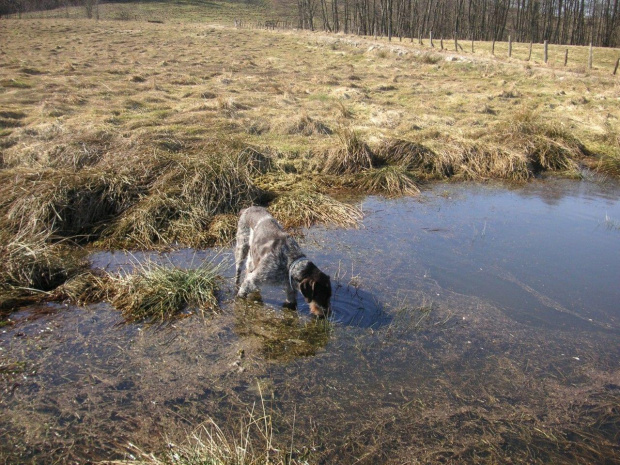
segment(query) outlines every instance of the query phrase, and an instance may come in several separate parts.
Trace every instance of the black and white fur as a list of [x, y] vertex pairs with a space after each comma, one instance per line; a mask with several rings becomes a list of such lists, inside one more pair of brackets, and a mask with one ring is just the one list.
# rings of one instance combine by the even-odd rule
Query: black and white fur
[[[329, 276], [320, 271], [304, 254], [297, 243], [263, 207], [249, 207], [241, 212], [237, 230], [235, 254], [236, 275], [235, 282], [239, 286], [238, 297], [244, 298], [250, 293], [258, 290], [262, 283], [284, 284], [287, 297], [285, 305], [291, 308], [296, 308], [296, 293], [299, 289], [309, 305], [312, 313], [318, 316], [328, 315], [331, 295], [331, 285]], [[241, 282], [242, 266], [246, 259], [246, 278]]]

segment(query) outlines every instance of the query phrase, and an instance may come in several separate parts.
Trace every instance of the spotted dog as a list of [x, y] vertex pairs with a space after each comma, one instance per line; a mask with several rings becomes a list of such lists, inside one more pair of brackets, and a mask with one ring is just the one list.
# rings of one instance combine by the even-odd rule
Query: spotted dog
[[[264, 283], [281, 284], [285, 286], [287, 298], [285, 304], [288, 308], [296, 308], [296, 293], [298, 289], [309, 304], [311, 312], [317, 316], [326, 316], [330, 309], [331, 287], [330, 278], [305, 256], [297, 243], [268, 212], [264, 207], [249, 207], [241, 212], [237, 230], [235, 256], [236, 274], [235, 281], [238, 288], [238, 297], [245, 298], [249, 293], [259, 290], [260, 285]], [[246, 259], [246, 278], [241, 282], [242, 266]]]

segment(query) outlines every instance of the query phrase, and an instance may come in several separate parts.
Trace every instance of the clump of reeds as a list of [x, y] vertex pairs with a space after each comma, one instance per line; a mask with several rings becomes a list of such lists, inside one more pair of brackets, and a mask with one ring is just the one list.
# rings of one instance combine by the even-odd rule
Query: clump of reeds
[[130, 321], [143, 320], [167, 320], [185, 309], [196, 309], [202, 312], [218, 310], [217, 294], [219, 281], [219, 267], [208, 262], [197, 268], [191, 269], [184, 269], [148, 262], [140, 265], [138, 271], [132, 274], [109, 275], [107, 279], [109, 298], [112, 305], [121, 311], [125, 318]]
[[334, 132], [328, 127], [319, 121], [313, 119], [306, 115], [300, 117], [297, 121], [293, 122], [288, 128], [286, 132], [291, 135], [296, 134], [300, 134], [305, 136], [318, 135], [330, 135]]
[[357, 132], [350, 130], [344, 130], [339, 136], [340, 145], [328, 152], [326, 161], [323, 168], [323, 173], [337, 175], [358, 173], [373, 167], [377, 161], [374, 153]]
[[327, 195], [316, 192], [298, 190], [285, 193], [277, 197], [275, 201], [270, 204], [269, 209], [285, 228], [309, 227], [316, 224], [331, 225], [346, 227], [357, 227], [363, 216], [360, 209], [352, 205], [341, 202]]
[[362, 173], [358, 182], [358, 186], [362, 188], [365, 192], [381, 194], [390, 197], [394, 197], [419, 194], [420, 190], [413, 174], [409, 172], [404, 168], [399, 166], [385, 166], [381, 168], [369, 170]]

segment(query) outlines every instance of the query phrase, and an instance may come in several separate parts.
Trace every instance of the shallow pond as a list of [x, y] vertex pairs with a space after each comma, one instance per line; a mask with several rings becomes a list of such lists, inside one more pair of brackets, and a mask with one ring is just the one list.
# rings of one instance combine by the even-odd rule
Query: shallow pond
[[[232, 267], [228, 267], [221, 314], [203, 317], [193, 314], [161, 327], [124, 323], [118, 312], [103, 303], [85, 308], [51, 304], [14, 313], [14, 324], [1, 329], [0, 456], [8, 462], [78, 462], [128, 457], [136, 452], [128, 443], [156, 452], [167, 444], [179, 444], [199, 424], [212, 417], [224, 430], [234, 431], [251, 407], [263, 399], [272, 420], [275, 443], [292, 450], [294, 458], [312, 463], [547, 462], [620, 462], [620, 187], [573, 181], [545, 181], [518, 188], [439, 184], [415, 198], [389, 200], [373, 197], [363, 200], [364, 226], [356, 230], [312, 228], [300, 239], [306, 252], [337, 283], [331, 321], [314, 321], [301, 301], [298, 313], [281, 309], [282, 290], [266, 289], [260, 304], [232, 300]], [[169, 254], [95, 253], [92, 266], [110, 269], [130, 268], [146, 257], [192, 267], [215, 253], [184, 250]], [[223, 250], [215, 258], [230, 263], [230, 250]]]

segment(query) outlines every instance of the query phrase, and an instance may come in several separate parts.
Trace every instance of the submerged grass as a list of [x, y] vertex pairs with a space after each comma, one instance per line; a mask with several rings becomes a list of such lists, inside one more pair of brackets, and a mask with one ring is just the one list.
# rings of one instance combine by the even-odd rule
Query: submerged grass
[[158, 455], [151, 453], [147, 453], [134, 445], [130, 445], [130, 453], [138, 458], [130, 461], [114, 462], [109, 463], [117, 463], [141, 465], [165, 465], [169, 464], [186, 465], [299, 465], [306, 462], [300, 462], [292, 457], [292, 446], [276, 447], [274, 440], [274, 427], [272, 415], [268, 413], [263, 396], [260, 382], [257, 382], [261, 401], [260, 406], [253, 405], [242, 420], [234, 432], [222, 429], [214, 420], [210, 419], [198, 427], [189, 435], [184, 443], [178, 445], [170, 444], [167, 453]]

